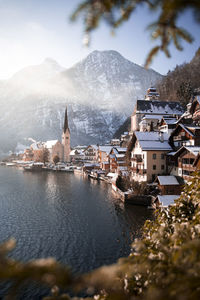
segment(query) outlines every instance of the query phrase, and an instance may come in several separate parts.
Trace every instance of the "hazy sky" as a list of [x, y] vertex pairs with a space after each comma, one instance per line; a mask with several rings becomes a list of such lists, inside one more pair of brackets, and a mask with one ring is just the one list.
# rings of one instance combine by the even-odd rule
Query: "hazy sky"
[[[84, 57], [93, 50], [115, 50], [119, 52], [128, 59], [138, 64], [143, 65], [149, 50], [156, 44], [150, 40], [149, 33], [146, 29], [147, 25], [155, 20], [154, 16], [148, 13], [146, 9], [142, 8], [137, 10], [129, 22], [123, 25], [116, 33], [114, 37], [111, 36], [109, 28], [103, 24], [92, 36], [92, 42], [89, 48], [85, 48], [82, 44], [83, 34], [83, 28], [81, 22], [70, 24], [69, 16], [80, 0], [0, 0], [0, 79], [8, 78], [15, 72], [26, 66], [40, 63], [47, 57], [53, 58], [64, 67], [70, 67]], [[172, 58], [168, 59], [162, 54], [156, 57], [151, 67], [164, 75], [169, 69], [173, 69], [176, 65], [190, 60], [200, 45], [200, 26], [193, 22], [192, 14], [189, 12], [181, 18], [180, 22], [195, 38], [195, 42], [191, 45], [184, 43], [184, 51], [180, 52], [171, 47]]]

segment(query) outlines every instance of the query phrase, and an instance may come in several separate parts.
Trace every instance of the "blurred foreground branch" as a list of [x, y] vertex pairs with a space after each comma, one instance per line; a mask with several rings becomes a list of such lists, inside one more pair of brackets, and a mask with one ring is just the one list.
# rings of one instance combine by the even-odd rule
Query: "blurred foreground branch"
[[189, 43], [192, 43], [193, 39], [192, 35], [184, 28], [178, 27], [178, 20], [180, 16], [182, 16], [185, 11], [192, 10], [194, 18], [197, 22], [200, 22], [200, 0], [125, 0], [82, 0], [81, 4], [77, 8], [73, 13], [71, 17], [72, 22], [76, 20], [80, 17], [83, 21], [85, 35], [84, 42], [87, 46], [90, 41], [90, 36], [92, 31], [99, 27], [101, 21], [105, 21], [111, 29], [112, 32], [125, 22], [129, 20], [132, 15], [137, 8], [142, 5], [146, 5], [149, 10], [159, 17], [152, 23], [148, 27], [151, 33], [151, 38], [154, 40], [159, 40], [159, 44], [150, 51], [145, 62], [145, 66], [148, 67], [156, 54], [160, 51], [164, 52], [167, 57], [170, 57], [169, 46], [172, 42], [178, 50], [182, 51], [181, 41], [183, 40]]

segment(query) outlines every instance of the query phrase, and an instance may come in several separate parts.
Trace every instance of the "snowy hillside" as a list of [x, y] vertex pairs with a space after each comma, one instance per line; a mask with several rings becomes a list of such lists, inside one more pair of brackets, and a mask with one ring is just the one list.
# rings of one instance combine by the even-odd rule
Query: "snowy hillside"
[[0, 148], [3, 152], [15, 148], [17, 142], [26, 143], [26, 139], [30, 137], [38, 140], [42, 140], [60, 138], [63, 124], [65, 106], [68, 105], [69, 122], [72, 144], [86, 144], [100, 142], [104, 142], [110, 139], [116, 130], [130, 114], [133, 109], [136, 98], [143, 98], [147, 88], [163, 77], [161, 75], [152, 70], [147, 70], [127, 60], [116, 51], [94, 51], [84, 59], [69, 69], [65, 69], [57, 64], [53, 59], [46, 59], [41, 65], [28, 67], [18, 72], [9, 80], [0, 82], [1, 111], [0, 122]]

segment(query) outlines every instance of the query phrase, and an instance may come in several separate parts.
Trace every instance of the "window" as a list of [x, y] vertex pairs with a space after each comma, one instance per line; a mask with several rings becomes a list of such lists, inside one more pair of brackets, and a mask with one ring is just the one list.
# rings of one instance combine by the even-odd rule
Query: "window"
[[156, 159], [156, 155], [157, 154], [153, 153], [152, 158], [155, 159]]
[[156, 165], [153, 165], [153, 170], [156, 170]]
[[164, 159], [164, 154], [162, 153], [161, 155], [161, 159]]
[[163, 165], [161, 165], [161, 170], [164, 170], [165, 168], [165, 166]]

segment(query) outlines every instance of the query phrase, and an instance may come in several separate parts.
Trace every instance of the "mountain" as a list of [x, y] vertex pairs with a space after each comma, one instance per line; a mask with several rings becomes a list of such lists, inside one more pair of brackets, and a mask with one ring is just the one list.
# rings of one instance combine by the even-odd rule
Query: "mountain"
[[72, 144], [77, 144], [102, 143], [109, 140], [113, 135], [116, 130], [126, 119], [131, 113], [137, 98], [143, 98], [148, 87], [162, 78], [160, 74], [150, 69], [148, 70], [126, 59], [116, 51], [95, 51], [69, 69], [62, 68], [55, 60], [48, 58], [42, 64], [25, 68], [15, 74], [8, 80], [0, 82], [1, 111], [0, 122], [0, 149], [4, 152], [15, 148], [18, 142], [25, 144], [29, 137], [37, 140], [60, 139], [63, 124], [65, 107], [67, 105]]

